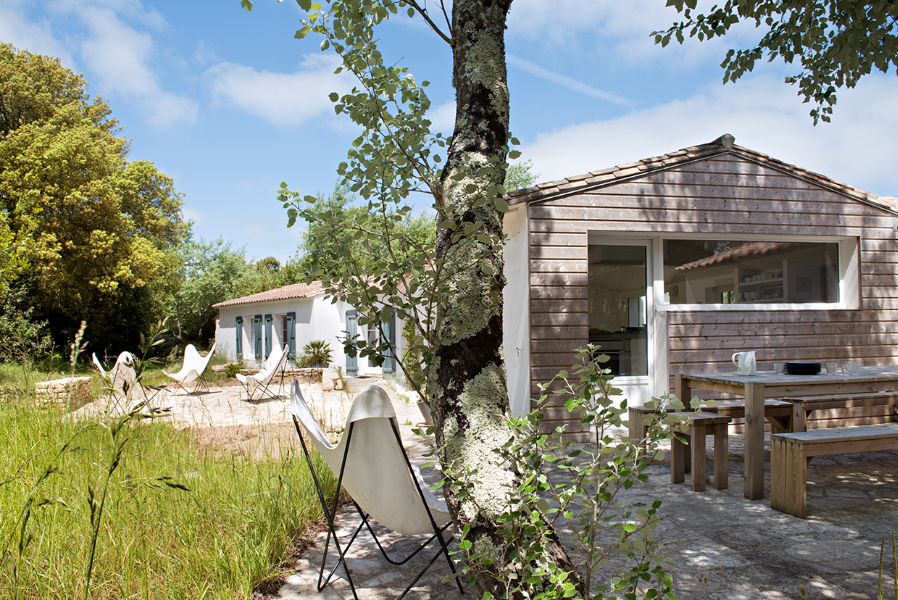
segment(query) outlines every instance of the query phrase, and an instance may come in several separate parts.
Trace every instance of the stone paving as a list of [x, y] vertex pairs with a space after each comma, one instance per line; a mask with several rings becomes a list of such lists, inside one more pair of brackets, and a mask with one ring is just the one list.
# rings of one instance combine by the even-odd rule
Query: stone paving
[[[898, 452], [816, 458], [809, 467], [809, 519], [801, 520], [769, 508], [769, 477], [763, 502], [743, 499], [741, 437], [730, 437], [729, 490], [694, 493], [688, 484], [669, 484], [669, 454], [651, 466], [648, 485], [625, 492], [624, 499], [632, 501], [662, 500], [662, 521], [654, 536], [662, 541], [679, 598], [737, 600], [806, 598], [867, 599], [877, 596], [880, 543], [898, 531]], [[289, 435], [289, 403], [283, 400], [248, 403], [240, 400], [240, 387], [227, 386], [199, 396], [168, 394], [157, 399], [171, 410], [168, 418], [175, 427], [220, 428], [282, 424]], [[367, 533], [362, 533], [347, 558], [361, 599], [395, 598], [423, 565], [423, 556], [398, 569], [383, 560]], [[352, 598], [341, 570], [321, 594], [315, 590], [325, 532], [319, 531], [297, 557], [284, 566], [285, 577], [256, 597], [299, 600]], [[324, 392], [314, 384], [303, 384], [302, 390], [323, 422], [342, 424], [353, 393], [375, 380], [350, 380], [350, 393]], [[450, 573], [445, 563], [439, 560], [408, 597], [450, 600], [461, 597], [451, 583], [443, 579]], [[394, 390], [390, 390], [411, 458], [422, 463], [425, 444], [410, 431], [421, 419], [418, 408], [399, 399]], [[347, 504], [340, 512], [342, 538], [357, 527], [358, 518]], [[100, 400], [77, 411], [79, 415], [110, 409]], [[384, 538], [406, 547], [414, 541], [398, 539], [384, 531]], [[891, 583], [887, 581], [885, 597], [893, 597]]]
[[[648, 485], [625, 493], [624, 498], [631, 501], [663, 500], [661, 523], [654, 536], [662, 541], [678, 598], [736, 600], [808, 598], [865, 599], [877, 597], [880, 543], [898, 529], [898, 453], [879, 453], [814, 460], [809, 469], [809, 519], [801, 520], [769, 508], [769, 478], [765, 501], [750, 501], [743, 498], [741, 440], [731, 436], [730, 489], [694, 493], [688, 484], [669, 484], [669, 455], [651, 467]], [[383, 561], [367, 534], [361, 534], [348, 558], [360, 599], [396, 598], [421, 563], [398, 569]], [[284, 567], [293, 571], [273, 597], [294, 600], [352, 598], [344, 578], [340, 577], [320, 594], [315, 586], [325, 534], [321, 531], [295, 562]], [[450, 573], [445, 563], [438, 562], [409, 597], [451, 599], [462, 598], [444, 578]], [[347, 535], [359, 521], [346, 506], [339, 516], [345, 521], [340, 534]], [[891, 595], [891, 583], [887, 584], [886, 597]]]
[[[165, 410], [164, 420], [177, 428], [189, 428], [247, 426], [261, 426], [291, 422], [289, 395], [290, 379], [284, 382], [283, 389], [273, 384], [272, 389], [280, 394], [279, 398], [248, 402], [244, 399], [245, 393], [242, 387], [231, 382], [223, 386], [210, 386], [209, 391], [195, 394], [188, 394], [169, 386], [151, 398], [150, 406]], [[390, 394], [400, 423], [409, 436], [413, 425], [417, 425], [422, 418], [417, 407], [400, 399], [393, 385], [376, 377], [349, 377], [348, 381], [349, 391], [337, 390], [324, 391], [320, 384], [301, 381], [300, 386], [301, 392], [319, 420], [329, 426], [342, 427], [354, 394], [368, 385], [375, 384], [383, 386]], [[73, 412], [74, 417], [87, 416], [107, 412], [120, 412], [130, 404], [103, 397]]]

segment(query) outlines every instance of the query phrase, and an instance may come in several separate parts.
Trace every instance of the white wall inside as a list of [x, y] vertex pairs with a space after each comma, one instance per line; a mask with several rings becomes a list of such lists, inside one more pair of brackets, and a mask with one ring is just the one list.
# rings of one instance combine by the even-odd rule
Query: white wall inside
[[507, 374], [507, 385], [512, 416], [519, 416], [530, 410], [530, 369], [529, 320], [529, 282], [528, 211], [526, 205], [518, 205], [507, 212], [503, 219], [503, 228], [507, 238], [504, 250], [506, 286], [503, 291], [504, 308], [503, 313], [503, 341], [504, 355]]

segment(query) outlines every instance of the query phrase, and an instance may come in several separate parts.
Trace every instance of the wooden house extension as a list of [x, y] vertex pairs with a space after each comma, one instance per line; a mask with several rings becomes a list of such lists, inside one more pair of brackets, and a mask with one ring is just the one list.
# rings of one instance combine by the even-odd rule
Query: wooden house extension
[[[711, 142], [644, 160], [511, 192], [507, 228], [505, 348], [513, 412], [523, 413], [539, 385], [575, 361], [575, 350], [592, 341], [611, 357], [608, 365], [632, 405], [669, 391], [672, 376], [686, 370], [732, 370], [732, 353], [756, 349], [761, 370], [788, 360], [817, 360], [830, 365], [852, 360], [865, 365], [898, 364], [898, 205], [894, 198], [879, 197], [740, 146], [729, 133]], [[892, 406], [849, 415], [869, 421], [892, 420]], [[563, 409], [548, 409], [550, 425], [565, 419]]]

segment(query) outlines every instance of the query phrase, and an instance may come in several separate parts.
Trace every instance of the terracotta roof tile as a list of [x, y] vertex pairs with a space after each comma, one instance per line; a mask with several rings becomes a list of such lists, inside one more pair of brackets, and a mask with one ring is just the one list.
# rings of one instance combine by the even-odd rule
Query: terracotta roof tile
[[229, 306], [251, 304], [266, 302], [292, 299], [307, 298], [323, 293], [324, 289], [320, 281], [315, 281], [309, 284], [299, 283], [277, 288], [238, 298], [228, 300], [212, 305], [217, 308]]
[[898, 213], [898, 202], [895, 198], [881, 197], [796, 166], [771, 157], [763, 153], [735, 145], [733, 136], [725, 134], [712, 142], [688, 147], [661, 155], [551, 182], [542, 183], [508, 193], [507, 197], [511, 204], [527, 203], [547, 200], [559, 194], [607, 186], [617, 181], [646, 174], [656, 170], [666, 169], [695, 160], [728, 154], [762, 164], [795, 176], [863, 202]]

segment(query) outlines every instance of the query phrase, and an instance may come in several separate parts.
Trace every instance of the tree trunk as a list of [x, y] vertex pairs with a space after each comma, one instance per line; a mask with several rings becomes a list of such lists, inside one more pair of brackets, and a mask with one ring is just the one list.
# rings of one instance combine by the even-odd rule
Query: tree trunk
[[[453, 4], [453, 82], [456, 92], [456, 121], [438, 196], [445, 201], [444, 209], [456, 222], [472, 223], [490, 239], [453, 242], [450, 230], [439, 230], [436, 251], [456, 273], [448, 283], [451, 292], [438, 314], [436, 365], [428, 385], [428, 396], [433, 399], [436, 437], [442, 463], [456, 470], [474, 471], [468, 500], [459, 502], [451, 485], [446, 491], [448, 505], [458, 526], [470, 525], [475, 550], [486, 553], [497, 536], [496, 518], [508, 509], [506, 499], [518, 480], [498, 453], [511, 434], [506, 422], [510, 409], [502, 353], [502, 293], [504, 285], [502, 243], [502, 216], [494, 203], [505, 177], [509, 119], [509, 96], [507, 87], [504, 36], [506, 18], [512, 0], [456, 0]], [[573, 570], [563, 549], [556, 543], [545, 559]], [[508, 595], [485, 576], [477, 585], [501, 598]]]

